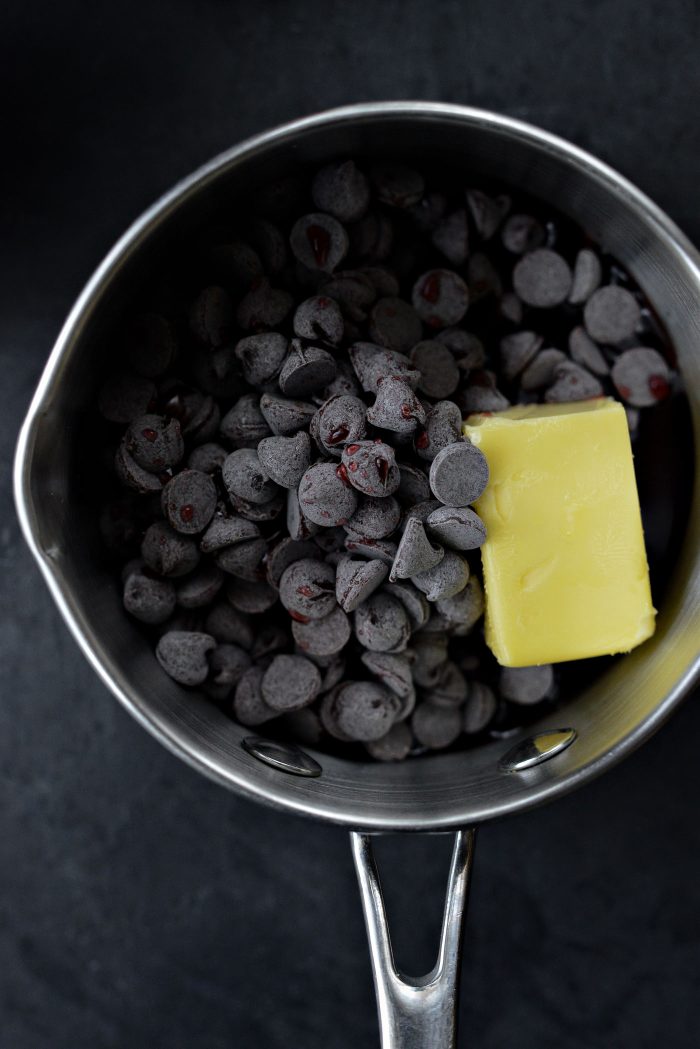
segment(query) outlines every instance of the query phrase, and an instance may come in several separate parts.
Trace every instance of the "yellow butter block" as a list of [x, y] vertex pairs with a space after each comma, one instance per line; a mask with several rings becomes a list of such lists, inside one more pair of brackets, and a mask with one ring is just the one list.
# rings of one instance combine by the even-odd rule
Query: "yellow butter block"
[[501, 665], [517, 667], [631, 651], [654, 633], [655, 623], [637, 489], [624, 406], [609, 397], [567, 404], [518, 406], [492, 415], [469, 416], [462, 430], [485, 455], [490, 469], [489, 485], [475, 506], [488, 531], [482, 554], [486, 596], [486, 641]]

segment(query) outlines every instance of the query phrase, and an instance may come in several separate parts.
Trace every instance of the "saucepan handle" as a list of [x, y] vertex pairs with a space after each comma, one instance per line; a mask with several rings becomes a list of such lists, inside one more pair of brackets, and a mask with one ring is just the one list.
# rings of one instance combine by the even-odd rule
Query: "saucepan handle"
[[438, 957], [435, 967], [425, 977], [411, 978], [399, 974], [395, 966], [383, 897], [370, 835], [351, 832], [351, 843], [360, 889], [369, 945], [378, 1009], [382, 1049], [456, 1049], [458, 988], [461, 963], [462, 937], [475, 839], [475, 830], [460, 830], [456, 836], [448, 882]]

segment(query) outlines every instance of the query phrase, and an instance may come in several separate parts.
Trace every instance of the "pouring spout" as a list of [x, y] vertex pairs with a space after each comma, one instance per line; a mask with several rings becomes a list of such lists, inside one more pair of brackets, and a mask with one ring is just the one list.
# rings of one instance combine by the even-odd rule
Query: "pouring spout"
[[382, 1049], [456, 1049], [458, 988], [461, 965], [462, 938], [475, 840], [475, 830], [460, 830], [456, 835], [448, 882], [438, 956], [434, 968], [423, 977], [408, 978], [398, 972], [395, 965], [383, 896], [370, 835], [351, 832], [351, 844], [359, 885], [369, 945], [378, 1009]]

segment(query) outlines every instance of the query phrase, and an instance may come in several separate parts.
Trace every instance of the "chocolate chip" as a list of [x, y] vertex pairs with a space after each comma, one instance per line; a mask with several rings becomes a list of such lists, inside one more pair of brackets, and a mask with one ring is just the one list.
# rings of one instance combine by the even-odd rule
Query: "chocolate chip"
[[463, 265], [467, 259], [469, 248], [467, 213], [463, 208], [449, 214], [440, 221], [432, 232], [431, 240], [434, 246], [455, 266]]
[[437, 402], [426, 415], [425, 428], [415, 435], [414, 446], [418, 457], [429, 462], [433, 460], [442, 449], [461, 439], [462, 419], [462, 414], [459, 408], [453, 401], [446, 400]]
[[422, 333], [421, 321], [413, 307], [398, 297], [388, 296], [379, 299], [371, 310], [369, 321], [369, 333], [372, 341], [390, 349], [406, 353], [420, 340]]
[[224, 577], [219, 568], [214, 564], [202, 562], [193, 572], [176, 583], [177, 602], [182, 608], [191, 609], [203, 608], [212, 602], [223, 585]]
[[348, 613], [353, 611], [373, 593], [381, 585], [388, 575], [388, 566], [381, 561], [376, 559], [367, 561], [356, 559], [347, 555], [338, 560], [335, 585], [336, 600], [344, 612]]
[[619, 394], [629, 405], [640, 408], [652, 406], [669, 396], [671, 375], [669, 368], [662, 356], [656, 350], [646, 347], [638, 347], [623, 352], [614, 363], [612, 371], [612, 379]]
[[251, 581], [240, 579], [232, 579], [226, 590], [226, 597], [236, 610], [249, 614], [259, 614], [263, 613], [273, 606], [277, 600], [277, 591], [266, 582], [258, 581]]
[[282, 572], [279, 584], [279, 599], [284, 608], [295, 618], [301, 617], [301, 621], [322, 619], [332, 611], [336, 604], [335, 591], [335, 572], [332, 566], [322, 561], [312, 558], [304, 558], [293, 563]]
[[542, 337], [532, 331], [518, 331], [503, 337], [500, 342], [500, 353], [501, 373], [506, 380], [513, 380], [528, 367], [539, 351], [543, 341]]
[[514, 703], [522, 705], [531, 705], [542, 701], [550, 691], [554, 681], [552, 665], [545, 664], [538, 666], [515, 668], [506, 667], [501, 670], [499, 680], [499, 691], [504, 698]]
[[216, 508], [217, 500], [216, 488], [210, 476], [199, 471], [187, 469], [180, 472], [167, 483], [163, 489], [161, 500], [163, 512], [172, 527], [178, 532], [185, 534], [195, 534], [204, 530], [213, 516]]
[[539, 248], [526, 254], [516, 265], [513, 272], [513, 288], [523, 302], [531, 306], [541, 308], [551, 308], [559, 305], [565, 301], [571, 289], [572, 281], [571, 270], [562, 256], [548, 248]]
[[634, 296], [625, 288], [615, 285], [607, 285], [596, 290], [587, 301], [584, 308], [584, 322], [586, 330], [593, 340], [598, 343], [617, 345], [634, 336], [640, 324], [641, 317], [640, 308]]
[[477, 369], [469, 373], [468, 385], [456, 394], [454, 400], [465, 414], [502, 411], [510, 406], [509, 400], [497, 389], [494, 376], [489, 372]]
[[596, 253], [589, 249], [582, 249], [577, 254], [574, 265], [572, 284], [568, 298], [569, 304], [580, 305], [586, 302], [599, 286], [602, 278], [602, 266]]
[[311, 297], [300, 303], [295, 312], [293, 320], [294, 333], [299, 337], [310, 340], [317, 340], [336, 347], [343, 337], [344, 323], [340, 308], [334, 298], [325, 294]]
[[409, 209], [418, 202], [422, 196], [425, 188], [423, 176], [417, 171], [404, 165], [383, 163], [373, 165], [370, 174], [378, 199], [383, 203], [401, 209]]
[[545, 399], [548, 403], [563, 403], [575, 401], [601, 396], [603, 392], [603, 387], [596, 377], [579, 365], [566, 360], [555, 367], [555, 382], [546, 390]]
[[244, 394], [228, 412], [223, 416], [220, 426], [221, 435], [236, 448], [251, 447], [257, 447], [258, 443], [270, 433], [270, 428], [261, 410], [261, 398], [254, 394]]
[[378, 761], [393, 762], [404, 760], [410, 752], [412, 744], [412, 734], [405, 722], [398, 722], [392, 726], [386, 734], [380, 738], [366, 743], [366, 748], [371, 757]]
[[206, 654], [216, 647], [215, 639], [207, 634], [196, 632], [170, 631], [161, 637], [156, 648], [157, 659], [164, 671], [174, 680], [180, 684], [192, 687], [202, 684], [210, 671]]
[[251, 650], [254, 639], [254, 633], [249, 619], [230, 605], [222, 601], [213, 605], [207, 614], [205, 621], [205, 630], [219, 642], [235, 644], [247, 651]]
[[295, 540], [305, 540], [316, 534], [319, 530], [319, 526], [306, 518], [301, 509], [299, 502], [297, 490], [291, 489], [287, 493], [286, 524], [287, 530], [291, 538]]
[[458, 324], [464, 316], [469, 305], [469, 288], [463, 279], [453, 271], [445, 269], [434, 269], [423, 274], [414, 284], [412, 292], [412, 303], [417, 315], [429, 326], [435, 328], [442, 328]]
[[597, 375], [602, 376], [609, 374], [610, 369], [606, 360], [597, 344], [593, 341], [582, 326], [577, 326], [569, 333], [569, 350], [573, 361]]
[[233, 323], [233, 306], [228, 292], [220, 286], [211, 286], [202, 290], [190, 308], [189, 318], [191, 331], [202, 342], [215, 347], [221, 346], [227, 342], [231, 335]]
[[447, 506], [465, 506], [479, 498], [487, 485], [489, 476], [489, 467], [483, 452], [466, 440], [449, 445], [441, 450], [431, 464], [429, 478], [432, 491], [436, 498]]
[[458, 666], [452, 660], [446, 660], [441, 667], [437, 682], [430, 690], [427, 699], [431, 702], [440, 706], [459, 707], [467, 700], [468, 686], [466, 678]]
[[279, 372], [288, 350], [288, 342], [285, 336], [277, 332], [264, 332], [249, 336], [238, 341], [235, 347], [234, 353], [241, 366], [246, 382], [255, 386], [264, 386], [270, 383], [275, 379]]
[[501, 231], [501, 239], [505, 249], [515, 254], [521, 255], [540, 247], [545, 241], [545, 230], [541, 223], [532, 215], [517, 213], [507, 218]]
[[372, 343], [358, 342], [350, 347], [348, 352], [353, 367], [363, 389], [367, 392], [377, 393], [379, 383], [387, 376], [403, 379], [412, 389], [416, 387], [421, 377], [419, 372], [413, 367], [409, 359], [403, 354]]
[[250, 290], [239, 303], [236, 312], [236, 323], [246, 331], [260, 331], [278, 328], [290, 312], [293, 306], [293, 299], [290, 293], [285, 290], [272, 288], [266, 278], [257, 278]]
[[375, 539], [385, 538], [392, 534], [398, 526], [401, 516], [401, 510], [396, 500], [391, 496], [376, 497], [365, 496], [360, 501], [357, 509], [345, 527], [349, 535]]
[[415, 692], [412, 675], [411, 660], [407, 654], [398, 655], [384, 652], [364, 651], [361, 657], [362, 662], [373, 675], [378, 678], [381, 685], [388, 689], [402, 701], [396, 718], [403, 720], [410, 715], [415, 704]]
[[236, 684], [251, 665], [251, 659], [247, 652], [236, 644], [224, 643], [218, 645], [209, 655], [210, 678], [213, 683], [231, 687]]
[[370, 195], [369, 182], [351, 159], [343, 162], [329, 164], [320, 170], [313, 179], [311, 191], [314, 204], [319, 210], [330, 214], [342, 222], [354, 222], [363, 217], [369, 205]]
[[190, 453], [187, 459], [187, 465], [191, 468], [211, 475], [217, 473], [220, 469], [228, 453], [221, 445], [211, 442], [207, 442], [193, 449]]
[[337, 395], [327, 399], [318, 410], [317, 419], [318, 438], [324, 450], [335, 455], [341, 455], [343, 446], [364, 439], [366, 432], [366, 406], [358, 397], [346, 395]]
[[[325, 660], [335, 656], [344, 648], [351, 636], [351, 627], [350, 622], [342, 607], [335, 606], [330, 613], [321, 619], [315, 619], [307, 623], [296, 620], [292, 622], [292, 634], [297, 645], [300, 650], [314, 660]], [[324, 679], [324, 687], [331, 687]]]
[[508, 211], [510, 207], [510, 199], [506, 196], [491, 197], [479, 189], [468, 189], [466, 195], [467, 204], [479, 237], [484, 240], [489, 240], [496, 232]]
[[481, 546], [486, 540], [486, 529], [484, 524], [477, 514], [468, 507], [441, 506], [433, 511], [427, 519], [427, 525], [429, 533], [453, 549], [463, 551], [475, 549]]
[[316, 524], [326, 527], [334, 527], [345, 524], [354, 513], [357, 507], [357, 493], [342, 471], [342, 466], [338, 466], [334, 463], [319, 463], [313, 464], [305, 473], [300, 482], [298, 490], [299, 505], [306, 518]]
[[276, 485], [270, 478], [261, 464], [256, 450], [248, 448], [242, 448], [234, 451], [227, 456], [222, 468], [222, 478], [228, 493], [232, 496], [237, 496], [254, 504], [264, 504], [274, 497], [278, 490]]
[[481, 584], [476, 576], [470, 576], [465, 587], [455, 594], [443, 596], [436, 601], [435, 608], [447, 623], [449, 628], [455, 636], [466, 636], [483, 615], [484, 611], [484, 594]]
[[347, 552], [370, 559], [378, 559], [388, 565], [392, 564], [396, 554], [397, 544], [386, 539], [375, 539], [363, 537], [357, 537], [350, 534], [346, 536], [345, 545]]
[[346, 445], [342, 452], [341, 463], [348, 481], [354, 488], [366, 495], [380, 498], [391, 495], [398, 488], [400, 480], [399, 468], [396, 464], [393, 447], [383, 442], [365, 440]]
[[453, 596], [463, 590], [469, 580], [469, 566], [465, 559], [451, 550], [446, 550], [442, 559], [433, 567], [412, 577], [413, 584], [424, 592], [428, 600], [432, 602]]
[[241, 724], [247, 727], [253, 727], [264, 723], [278, 716], [279, 712], [271, 708], [266, 702], [262, 693], [263, 670], [258, 667], [251, 667], [242, 676], [237, 684], [233, 704], [233, 711], [236, 718]]
[[430, 607], [424, 594], [420, 591], [409, 581], [404, 580], [388, 584], [384, 588], [385, 592], [401, 603], [407, 613], [412, 629], [419, 630], [427, 623], [430, 615]]
[[290, 236], [290, 245], [295, 258], [310, 270], [318, 270], [329, 273], [336, 269], [348, 251], [348, 236], [343, 226], [331, 215], [320, 212], [305, 215], [298, 219], [292, 228]]
[[176, 577], [185, 575], [196, 568], [200, 557], [196, 542], [178, 533], [165, 522], [158, 521], [149, 526], [145, 533], [141, 546], [141, 556], [148, 567], [162, 576]]
[[376, 592], [358, 606], [354, 613], [354, 628], [356, 636], [361, 645], [373, 651], [388, 652], [399, 652], [405, 649], [411, 632], [410, 623], [406, 612], [402, 604], [385, 592]]
[[151, 624], [163, 623], [172, 615], [176, 604], [176, 596], [173, 584], [167, 580], [153, 578], [136, 568], [128, 573], [124, 582], [123, 603], [126, 611], [135, 618], [144, 623]]
[[[272, 433], [278, 436], [287, 436], [295, 433], [299, 430], [307, 427], [316, 410], [314, 405], [303, 401], [289, 399], [275, 396], [265, 393], [260, 399], [260, 409]], [[268, 435], [262, 433], [261, 438]]]
[[432, 545], [428, 539], [423, 526], [416, 518], [409, 518], [398, 546], [397, 553], [391, 569], [390, 580], [411, 578], [418, 573], [427, 571], [437, 565], [444, 555], [443, 547]]
[[446, 748], [458, 738], [462, 728], [462, 717], [459, 708], [446, 706], [427, 701], [417, 705], [411, 719], [411, 728], [416, 739], [422, 745], [434, 750]]
[[286, 488], [296, 487], [311, 463], [311, 444], [308, 434], [302, 430], [291, 436], [273, 436], [262, 440], [258, 446], [257, 453], [259, 464], [267, 476], [276, 484]]
[[429, 499], [431, 494], [428, 478], [422, 470], [405, 463], [399, 463], [400, 482], [396, 494], [399, 499], [409, 504], [421, 503]]
[[567, 360], [566, 356], [562, 351], [552, 348], [540, 350], [532, 361], [525, 369], [520, 377], [521, 389], [527, 391], [539, 390], [550, 385], [555, 381], [556, 371], [559, 365]]
[[159, 491], [162, 489], [163, 483], [160, 476], [152, 473], [139, 466], [129, 453], [127, 449], [125, 440], [123, 440], [116, 452], [114, 463], [115, 473], [123, 485], [141, 494]]
[[417, 426], [425, 423], [425, 410], [411, 388], [403, 379], [387, 376], [379, 381], [374, 404], [367, 411], [367, 420], [376, 427], [400, 434], [412, 434]]
[[279, 712], [285, 712], [299, 709], [313, 702], [320, 690], [321, 678], [318, 668], [310, 661], [302, 656], [281, 654], [275, 657], [263, 675], [261, 686], [262, 697], [270, 708]]
[[280, 371], [279, 380], [280, 389], [287, 396], [295, 398], [304, 397], [327, 386], [336, 375], [336, 362], [328, 351], [314, 346], [305, 346], [298, 340], [293, 340], [289, 353]]
[[456, 389], [460, 380], [460, 372], [453, 355], [448, 348], [436, 340], [420, 341], [412, 350], [410, 357], [412, 364], [420, 373], [421, 377], [418, 383], [418, 389], [432, 398], [442, 399], [450, 396]]
[[395, 701], [391, 694], [379, 686], [369, 682], [350, 682], [340, 687], [333, 701], [333, 712], [339, 728], [346, 738], [366, 742], [382, 738], [391, 727], [395, 719], [396, 707]]
[[465, 734], [474, 735], [484, 731], [492, 721], [496, 713], [498, 702], [494, 693], [485, 683], [471, 680], [467, 700], [462, 712], [462, 727]]

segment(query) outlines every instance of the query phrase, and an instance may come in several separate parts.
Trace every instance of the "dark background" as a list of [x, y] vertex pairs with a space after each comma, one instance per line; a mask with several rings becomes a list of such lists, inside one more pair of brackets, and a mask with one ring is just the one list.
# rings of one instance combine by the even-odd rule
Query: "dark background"
[[[220, 0], [141, 3], [8, 5], [0, 38], [2, 161], [0, 460], [2, 495], [0, 518], [0, 739], [2, 790], [0, 929], [0, 1049], [283, 1049], [346, 1049], [377, 1044], [375, 1010], [360, 908], [345, 833], [261, 808], [226, 793], [171, 757], [136, 725], [100, 684], [68, 635], [20, 538], [11, 503], [10, 468], [16, 431], [64, 315], [95, 265], [136, 214], [192, 167], [251, 133], [324, 107], [357, 100], [410, 97], [462, 102], [497, 109], [559, 132], [611, 162], [657, 200], [697, 242], [700, 238], [700, 14], [692, 2], [447, 2], [443, 0], [226, 3]], [[700, 822], [698, 818], [700, 709], [692, 697], [650, 744], [603, 779], [548, 808], [483, 829], [477, 853], [462, 984], [462, 1044], [481, 1049], [601, 1049], [696, 1046], [700, 966]], [[400, 960], [425, 970], [431, 966], [449, 839], [393, 840], [383, 849]]]

